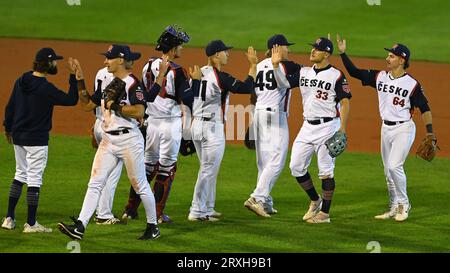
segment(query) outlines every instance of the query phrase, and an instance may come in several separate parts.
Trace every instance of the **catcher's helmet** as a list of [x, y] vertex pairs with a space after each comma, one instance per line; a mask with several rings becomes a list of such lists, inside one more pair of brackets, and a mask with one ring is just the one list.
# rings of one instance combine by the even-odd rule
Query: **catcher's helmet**
[[157, 42], [157, 45], [155, 49], [159, 51], [167, 51], [173, 48], [189, 41], [190, 37], [187, 33], [183, 31], [181, 27], [177, 25], [170, 25], [172, 26], [168, 26], [160, 36]]

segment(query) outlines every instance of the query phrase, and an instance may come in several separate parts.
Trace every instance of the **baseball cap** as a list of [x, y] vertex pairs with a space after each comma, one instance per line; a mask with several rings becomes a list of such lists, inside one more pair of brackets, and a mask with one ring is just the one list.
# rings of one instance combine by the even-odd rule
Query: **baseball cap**
[[218, 52], [228, 50], [234, 48], [231, 46], [226, 46], [222, 40], [214, 40], [210, 42], [209, 42], [205, 49], [205, 52], [208, 57], [212, 56], [213, 55]]
[[407, 46], [397, 43], [398, 44], [394, 44], [392, 48], [384, 48], [385, 50], [390, 52], [397, 56], [402, 57], [404, 60], [405, 58], [405, 66], [408, 67], [409, 65], [410, 51]]
[[267, 42], [267, 48], [269, 49], [273, 48], [274, 45], [287, 46], [293, 45], [296, 43], [292, 43], [288, 42], [284, 35], [280, 34], [275, 34], [275, 35], [269, 38]]
[[122, 45], [114, 44], [109, 47], [107, 52], [103, 53], [100, 53], [103, 55], [108, 59], [122, 58], [126, 60], [127, 61], [133, 61], [138, 59], [141, 57], [141, 53], [137, 52], [131, 52], [131, 49], [126, 45]]
[[62, 56], [58, 56], [52, 48], [41, 48], [37, 53], [35, 59], [35, 61], [39, 62], [42, 61], [47, 61], [60, 60], [64, 58]]
[[320, 37], [314, 43], [308, 44], [310, 45], [317, 49], [321, 51], [325, 51], [331, 54], [333, 53], [333, 45], [332, 41], [326, 38], [322, 37]]

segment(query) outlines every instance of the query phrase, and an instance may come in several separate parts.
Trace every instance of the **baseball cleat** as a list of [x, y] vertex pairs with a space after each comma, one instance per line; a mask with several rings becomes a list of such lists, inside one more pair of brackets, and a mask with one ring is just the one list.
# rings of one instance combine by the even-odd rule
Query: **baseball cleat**
[[395, 221], [400, 222], [404, 221], [408, 218], [409, 212], [411, 208], [411, 205], [405, 204], [406, 205], [400, 204], [399, 204], [397, 213], [395, 216]]
[[123, 219], [121, 220], [130, 219], [138, 219], [138, 215], [137, 211], [129, 210], [131, 209], [126, 209], [123, 214], [121, 218]]
[[158, 224], [165, 224], [163, 223], [171, 224], [173, 223], [173, 219], [172, 221], [171, 219], [168, 215], [164, 214], [162, 215], [158, 218]]
[[155, 224], [151, 224], [147, 223], [147, 225], [146, 229], [144, 233], [141, 237], [137, 238], [140, 240], [153, 240], [158, 238], [159, 236], [160, 238], [160, 231], [157, 225]]
[[220, 218], [222, 215], [222, 213], [215, 211], [213, 211], [213, 213], [207, 216], [215, 218]]
[[310, 204], [309, 208], [305, 215], [304, 215], [302, 219], [305, 220], [311, 219], [313, 217], [321, 210], [322, 204], [322, 199], [319, 195], [319, 199], [316, 201], [311, 201]]
[[276, 214], [279, 212], [274, 208], [272, 208], [274, 207], [269, 205], [265, 204], [263, 206], [266, 213], [272, 215], [272, 214]]
[[315, 223], [313, 224], [322, 223], [330, 223], [331, 221], [329, 215], [330, 214], [325, 213], [321, 211], [315, 215], [307, 220], [305, 220], [309, 223]]
[[10, 217], [7, 217], [3, 219], [1, 227], [4, 229], [10, 230], [14, 229], [16, 225], [16, 221]]
[[201, 217], [197, 217], [190, 215], [188, 217], [189, 222], [190, 221], [199, 221], [208, 222], [206, 221], [213, 222], [220, 221], [220, 219], [210, 216]]
[[73, 219], [74, 224], [70, 225], [65, 224], [62, 222], [58, 223], [58, 227], [60, 231], [64, 234], [65, 234], [72, 239], [81, 240], [84, 234], [85, 230], [85, 228], [80, 220], [78, 220], [74, 217], [71, 217], [72, 221]]
[[43, 226], [36, 221], [34, 225], [32, 226], [27, 223], [24, 224], [24, 228], [23, 233], [51, 233], [52, 231], [52, 229], [51, 228], [47, 228]]
[[[111, 217], [113, 218], [105, 219], [95, 218], [95, 221], [97, 225], [126, 225], [127, 223], [127, 221], [122, 221], [119, 219], [115, 217]], [[125, 219], [127, 219], [126, 217]]]
[[244, 204], [245, 207], [252, 211], [256, 214], [263, 217], [267, 217], [267, 218], [271, 217], [269, 214], [265, 212], [262, 202], [257, 202], [255, 198], [253, 197], [251, 197], [245, 201]]
[[392, 218], [396, 216], [398, 209], [398, 207], [393, 207], [388, 211], [382, 214], [378, 215], [377, 215], [373, 218], [380, 220], [384, 220]]

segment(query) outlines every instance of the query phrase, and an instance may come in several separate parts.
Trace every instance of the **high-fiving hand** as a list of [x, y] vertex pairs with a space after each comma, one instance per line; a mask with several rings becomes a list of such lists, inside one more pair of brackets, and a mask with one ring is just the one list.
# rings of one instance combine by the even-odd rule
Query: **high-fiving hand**
[[271, 60], [274, 67], [275, 68], [277, 68], [279, 64], [282, 60], [282, 54], [281, 47], [278, 45], [274, 45], [271, 51]]
[[250, 46], [249, 45], [248, 50], [246, 54], [248, 60], [250, 64], [255, 65], [258, 63], [258, 58], [256, 52], [252, 46]]
[[346, 41], [345, 39], [341, 39], [340, 35], [338, 33], [336, 36], [336, 40], [338, 45], [338, 49], [341, 54], [344, 53], [345, 53], [346, 47]]

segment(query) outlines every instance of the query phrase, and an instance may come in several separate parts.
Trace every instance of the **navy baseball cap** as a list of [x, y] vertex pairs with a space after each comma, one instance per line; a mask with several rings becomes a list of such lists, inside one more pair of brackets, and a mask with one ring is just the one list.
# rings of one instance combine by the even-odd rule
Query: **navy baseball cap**
[[234, 48], [231, 46], [226, 46], [222, 40], [213, 40], [206, 46], [205, 51], [206, 55], [209, 57], [213, 55], [218, 52], [228, 50]]
[[137, 52], [131, 52], [129, 46], [125, 45], [112, 44], [109, 48], [107, 52], [103, 53], [100, 53], [103, 55], [108, 59], [122, 58], [126, 60], [127, 61], [133, 61], [138, 59], [141, 57], [141, 53]]
[[322, 37], [320, 37], [314, 43], [308, 44], [310, 45], [317, 49], [321, 51], [325, 51], [331, 54], [333, 53], [333, 45], [332, 41], [326, 38]]
[[405, 58], [405, 65], [408, 66], [409, 66], [410, 51], [407, 46], [397, 43], [391, 48], [384, 48], [385, 50], [390, 52], [397, 56], [402, 57], [404, 60]]
[[35, 59], [35, 61], [39, 62], [42, 61], [47, 61], [60, 60], [64, 58], [62, 56], [58, 56], [52, 48], [41, 48], [37, 53]]
[[280, 34], [275, 34], [275, 35], [269, 38], [267, 42], [267, 48], [269, 49], [273, 48], [274, 45], [287, 46], [293, 45], [296, 43], [292, 43], [288, 42], [284, 35]]

